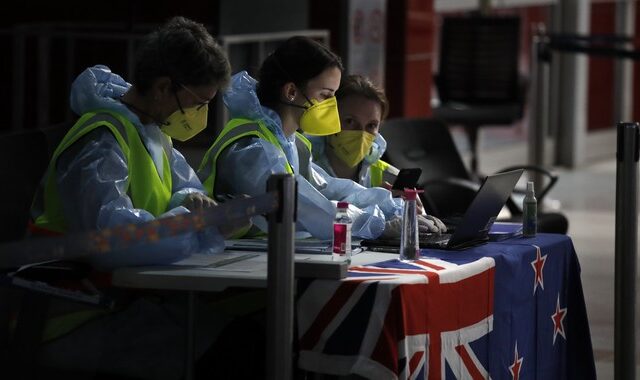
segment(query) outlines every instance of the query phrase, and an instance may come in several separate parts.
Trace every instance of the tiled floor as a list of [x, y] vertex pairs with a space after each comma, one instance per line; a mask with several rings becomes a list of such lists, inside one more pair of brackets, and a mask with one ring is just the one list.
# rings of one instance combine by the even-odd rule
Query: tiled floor
[[[560, 202], [561, 209], [568, 217], [570, 222], [569, 233], [574, 243], [582, 269], [582, 282], [590, 326], [598, 379], [603, 380], [613, 379], [614, 308], [615, 218], [616, 162], [612, 159], [590, 163], [573, 170], [558, 168], [559, 180], [548, 196]], [[509, 144], [503, 148], [491, 148], [481, 152], [481, 170], [486, 173], [491, 172], [514, 162], [526, 162], [526, 146]], [[640, 334], [636, 334], [636, 375], [640, 377], [640, 338]], [[640, 332], [640, 309], [636, 301], [636, 330]], [[639, 289], [638, 282], [635, 289]]]

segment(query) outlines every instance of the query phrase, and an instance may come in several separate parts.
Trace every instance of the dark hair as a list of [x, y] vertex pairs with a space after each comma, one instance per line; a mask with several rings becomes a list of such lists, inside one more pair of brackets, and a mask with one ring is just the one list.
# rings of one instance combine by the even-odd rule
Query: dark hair
[[145, 93], [152, 85], [154, 80], [163, 76], [170, 77], [174, 84], [193, 85], [215, 85], [223, 89], [229, 83], [231, 70], [228, 59], [220, 46], [202, 24], [180, 16], [171, 19], [156, 31], [146, 36], [137, 53], [133, 82], [141, 93]]
[[262, 105], [272, 108], [276, 108], [280, 100], [280, 91], [285, 83], [292, 82], [301, 88], [305, 88], [309, 80], [314, 78], [330, 67], [337, 67], [340, 71], [344, 70], [341, 59], [326, 46], [307, 37], [296, 36], [288, 39], [284, 42], [269, 56], [265, 60], [260, 68], [258, 78], [257, 95]]
[[348, 75], [350, 76], [343, 77], [339, 88], [336, 93], [337, 102], [349, 96], [360, 96], [378, 102], [381, 108], [381, 116], [383, 121], [388, 114], [389, 108], [389, 104], [386, 96], [383, 90], [372, 82], [369, 78], [359, 75]]

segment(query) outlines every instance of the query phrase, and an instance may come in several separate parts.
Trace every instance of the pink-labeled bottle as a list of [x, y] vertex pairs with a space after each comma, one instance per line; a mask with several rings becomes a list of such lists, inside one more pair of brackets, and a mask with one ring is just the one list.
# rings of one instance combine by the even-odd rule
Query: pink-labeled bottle
[[333, 261], [344, 261], [351, 262], [351, 240], [352, 242], [351, 233], [352, 221], [347, 212], [349, 204], [348, 202], [338, 202], [336, 216], [333, 225], [333, 242], [332, 257]]
[[417, 217], [417, 195], [421, 190], [406, 188], [404, 190], [404, 210], [402, 218], [402, 225], [400, 245], [400, 260], [405, 261], [413, 261], [419, 259], [419, 241]]

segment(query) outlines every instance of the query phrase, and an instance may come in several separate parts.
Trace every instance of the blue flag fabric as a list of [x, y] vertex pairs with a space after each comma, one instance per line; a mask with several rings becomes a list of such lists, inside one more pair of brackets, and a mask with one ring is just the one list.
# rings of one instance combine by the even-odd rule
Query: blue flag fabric
[[462, 251], [422, 250], [420, 260], [410, 263], [391, 260], [371, 265], [350, 267], [348, 278], [343, 281], [315, 280], [300, 283], [298, 304], [299, 364], [301, 368], [316, 372], [340, 375], [355, 374], [369, 378], [436, 379], [595, 379], [595, 368], [578, 261], [571, 239], [564, 235], [540, 234], [534, 238], [515, 238], [487, 244]]

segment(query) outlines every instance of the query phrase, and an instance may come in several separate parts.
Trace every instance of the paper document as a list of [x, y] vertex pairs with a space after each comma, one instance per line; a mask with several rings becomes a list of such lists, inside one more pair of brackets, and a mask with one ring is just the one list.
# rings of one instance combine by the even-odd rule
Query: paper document
[[[313, 239], [301, 239], [294, 241], [295, 251], [297, 253], [320, 254], [330, 254], [332, 241]], [[256, 239], [243, 239], [225, 240], [226, 249], [229, 250], [268, 251], [268, 241], [266, 238], [262, 239], [258, 238]]]
[[182, 260], [173, 263], [174, 266], [184, 266], [201, 267], [214, 268], [221, 267], [226, 265], [260, 256], [261, 254], [257, 253], [241, 252], [225, 252], [217, 254], [194, 254]]

